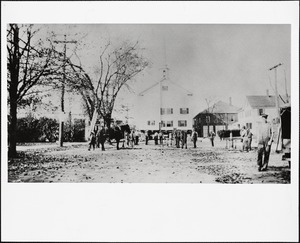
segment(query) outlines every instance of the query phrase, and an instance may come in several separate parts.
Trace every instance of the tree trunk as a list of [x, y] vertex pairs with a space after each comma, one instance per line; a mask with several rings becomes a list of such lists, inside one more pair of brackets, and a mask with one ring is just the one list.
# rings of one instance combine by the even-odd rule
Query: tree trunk
[[9, 132], [9, 149], [8, 153], [9, 157], [16, 157], [17, 153], [16, 152], [16, 145], [17, 139], [16, 135], [17, 125], [17, 104], [19, 73], [19, 62], [20, 64], [19, 55], [19, 30], [17, 26], [16, 26], [14, 30], [13, 47], [14, 45], [13, 52], [13, 58], [11, 62], [10, 64], [9, 62], [9, 69], [11, 76], [11, 82], [9, 90], [10, 102], [10, 118], [11, 122]]
[[16, 157], [16, 148], [17, 132], [16, 134], [17, 126], [17, 86], [19, 74], [18, 76], [18, 70], [13, 70], [13, 72], [11, 72], [11, 86], [9, 91], [10, 99], [10, 120], [11, 122], [9, 130], [9, 157]]
[[11, 123], [9, 129], [9, 147], [8, 156], [11, 157], [16, 157], [17, 153], [16, 152], [17, 132], [16, 134], [17, 126], [17, 106], [15, 102], [11, 102], [10, 107], [10, 113]]

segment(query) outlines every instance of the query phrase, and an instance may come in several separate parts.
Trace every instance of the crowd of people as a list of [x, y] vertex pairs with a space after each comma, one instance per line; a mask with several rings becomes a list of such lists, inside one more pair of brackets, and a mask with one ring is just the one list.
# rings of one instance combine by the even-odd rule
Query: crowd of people
[[[165, 134], [161, 130], [152, 134], [148, 131], [143, 132], [133, 129], [128, 128], [123, 131], [118, 124], [114, 124], [109, 128], [103, 126], [99, 129], [92, 131], [89, 140], [89, 150], [101, 147], [102, 151], [105, 151], [105, 140], [112, 144], [111, 140], [114, 139], [117, 145], [117, 149], [120, 149], [119, 144], [122, 139], [123, 147], [132, 148], [137, 145], [138, 145], [141, 139], [145, 141], [145, 145], [148, 145], [150, 140], [154, 140], [154, 145], [161, 145], [174, 146], [178, 148], [187, 149], [187, 142], [190, 138], [194, 148], [197, 148], [198, 134], [194, 128], [191, 134], [184, 130], [175, 129]], [[267, 120], [268, 115], [263, 114], [261, 115], [262, 121], [258, 128], [257, 143], [258, 141], [257, 152], [257, 159], [258, 171], [263, 171], [267, 170], [272, 142], [273, 142], [274, 132]], [[253, 135], [250, 129], [243, 126], [240, 132], [240, 136], [242, 141], [242, 150], [247, 152], [252, 150], [252, 141]], [[212, 147], [214, 147], [214, 141], [215, 135], [214, 131], [209, 131], [209, 137]]]
[[[153, 135], [154, 144], [157, 145], [161, 145], [164, 143], [168, 146], [175, 146], [178, 148], [187, 148], [187, 142], [188, 132], [183, 130], [174, 130], [167, 133], [168, 134], [163, 134], [163, 132], [162, 131], [156, 132]], [[150, 139], [151, 134], [147, 131], [145, 133], [146, 139], [146, 143], [145, 143], [147, 146]]]
[[[150, 140], [154, 140], [154, 145], [160, 145], [164, 144], [168, 146], [174, 146], [178, 148], [187, 148], [187, 142], [189, 137], [192, 143], [194, 148], [197, 148], [198, 135], [197, 130], [193, 129], [191, 134], [184, 130], [174, 129], [174, 130], [164, 134], [162, 131], [156, 131], [153, 135], [148, 131], [143, 132], [134, 129], [126, 130], [122, 132], [120, 126], [116, 125], [112, 125], [111, 129], [115, 131], [117, 130], [116, 134], [119, 133], [119, 138], [113, 137], [117, 142], [117, 149], [119, 149], [119, 141], [123, 138], [123, 147], [134, 148], [135, 145], [139, 145], [140, 140], [145, 141], [145, 145], [148, 145]], [[104, 144], [107, 139], [111, 145], [111, 138], [109, 134], [109, 129], [102, 125], [100, 129], [92, 130], [89, 140], [89, 150], [101, 147], [102, 151], [106, 151], [105, 150]], [[253, 135], [249, 128], [247, 130], [245, 126], [241, 129], [242, 147], [242, 151], [247, 151], [247, 152], [251, 150], [252, 137]], [[212, 147], [214, 147], [214, 140], [216, 136], [215, 131], [210, 131], [208, 137], [210, 141]]]
[[[113, 124], [110, 129], [102, 125], [100, 129], [96, 128], [95, 130], [91, 132], [89, 139], [89, 145], [88, 150], [99, 148], [101, 147], [102, 151], [105, 151], [105, 140], [112, 144], [111, 140], [115, 138], [117, 145], [117, 149], [119, 149], [120, 140], [122, 140], [124, 148], [134, 148], [134, 146], [139, 145], [140, 140], [145, 141], [145, 145], [148, 145], [150, 140], [154, 141], [154, 145], [160, 145], [164, 144], [168, 146], [174, 146], [178, 148], [183, 148], [187, 149], [187, 142], [189, 136], [193, 143], [195, 149], [197, 146], [198, 134], [194, 128], [191, 134], [186, 131], [177, 129], [165, 134], [161, 131], [157, 131], [153, 134], [148, 131], [142, 132], [138, 130], [133, 129], [121, 131], [120, 125]], [[111, 136], [112, 132], [113, 132], [115, 136]], [[116, 136], [117, 133], [120, 136]]]

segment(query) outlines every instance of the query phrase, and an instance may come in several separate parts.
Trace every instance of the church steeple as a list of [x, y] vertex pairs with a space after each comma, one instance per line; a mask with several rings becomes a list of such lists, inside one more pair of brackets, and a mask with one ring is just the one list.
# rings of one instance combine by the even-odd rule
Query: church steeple
[[169, 79], [169, 67], [168, 69], [167, 64], [163, 69], [163, 78], [164, 80]]
[[169, 69], [167, 65], [167, 53], [166, 46], [166, 42], [165, 38], [163, 38], [163, 42], [164, 54], [164, 58], [165, 66], [161, 69], [163, 69], [163, 80], [169, 79]]

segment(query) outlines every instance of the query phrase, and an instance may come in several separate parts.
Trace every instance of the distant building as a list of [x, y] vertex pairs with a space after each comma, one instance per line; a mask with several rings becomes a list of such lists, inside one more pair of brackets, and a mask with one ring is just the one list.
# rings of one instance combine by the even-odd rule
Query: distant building
[[222, 101], [220, 101], [216, 103], [212, 106], [208, 108], [197, 114], [194, 118], [194, 126], [200, 137], [208, 137], [210, 131], [214, 131], [216, 134], [220, 130], [228, 129], [229, 126], [237, 122], [238, 120], [238, 112], [241, 108], [236, 107], [231, 104], [231, 98], [229, 104], [226, 103]]
[[137, 127], [141, 130], [159, 130], [160, 128], [164, 131], [176, 129], [191, 130], [193, 121], [192, 117], [191, 104], [192, 93], [179, 85], [168, 78], [168, 70], [167, 68], [163, 70], [163, 79], [140, 93], [137, 100], [137, 111], [138, 109], [137, 117], [135, 118]]
[[[264, 113], [268, 115], [268, 121], [273, 123], [274, 124], [278, 123], [278, 113], [276, 107], [276, 105], [275, 96], [267, 95], [255, 95], [251, 96], [246, 96], [246, 99], [242, 109], [240, 111], [238, 115], [238, 124], [241, 126], [245, 126], [248, 128], [252, 129], [252, 132], [255, 136], [257, 129], [258, 125], [261, 121], [260, 114]], [[282, 106], [284, 104], [283, 100], [279, 99], [279, 106]]]

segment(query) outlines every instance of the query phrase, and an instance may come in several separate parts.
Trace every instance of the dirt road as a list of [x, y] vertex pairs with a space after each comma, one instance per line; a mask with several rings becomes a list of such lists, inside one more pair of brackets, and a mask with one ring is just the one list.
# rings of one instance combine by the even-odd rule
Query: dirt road
[[92, 151], [88, 151], [87, 144], [67, 144], [62, 148], [57, 147], [57, 145], [36, 145], [18, 147], [18, 151], [23, 151], [20, 158], [9, 161], [8, 166], [8, 182], [85, 182], [108, 183], [249, 183], [290, 183], [290, 170], [287, 162], [281, 160], [281, 154], [271, 153], [268, 172], [258, 172], [256, 164], [256, 151], [244, 152], [240, 151], [241, 146], [238, 144], [236, 149], [229, 149], [225, 148], [225, 141], [216, 141], [215, 146], [212, 148], [208, 140], [198, 141], [198, 148], [192, 148], [191, 142], [188, 143], [188, 149], [184, 149], [158, 145], [154, 145], [151, 140], [149, 145], [141, 143], [133, 148], [126, 148], [118, 150], [114, 147], [106, 144], [106, 152], [99, 149]]

